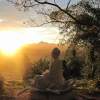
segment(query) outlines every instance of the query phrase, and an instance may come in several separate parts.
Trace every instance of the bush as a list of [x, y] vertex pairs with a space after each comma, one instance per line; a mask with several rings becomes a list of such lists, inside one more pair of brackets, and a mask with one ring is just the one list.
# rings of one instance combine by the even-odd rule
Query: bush
[[3, 96], [5, 93], [4, 84], [4, 80], [2, 76], [0, 74], [0, 96]]
[[32, 79], [37, 75], [41, 75], [43, 72], [49, 68], [49, 63], [50, 63], [48, 58], [44, 57], [46, 58], [42, 58], [38, 60], [38, 61], [33, 64], [30, 70], [27, 74], [27, 75], [24, 76], [24, 81], [28, 82]]

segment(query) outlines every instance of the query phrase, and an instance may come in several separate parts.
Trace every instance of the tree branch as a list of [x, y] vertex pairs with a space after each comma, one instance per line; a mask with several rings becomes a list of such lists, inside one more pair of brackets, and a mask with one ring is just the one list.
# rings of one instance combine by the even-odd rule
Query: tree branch
[[[40, 27], [47, 24], [56, 23], [63, 23], [61, 24], [67, 23], [62, 21], [56, 20], [52, 21], [48, 21], [37, 26]], [[71, 21], [66, 21], [69, 22]]]
[[68, 12], [68, 10], [66, 10], [62, 9], [59, 5], [45, 1], [43, 2], [37, 0], [33, 0], [36, 2], [40, 4], [45, 4], [43, 5], [47, 4], [45, 5], [51, 5], [57, 8], [66, 14], [78, 23], [81, 23], [79, 21]]
[[71, 0], [69, 0], [69, 1], [67, 5], [66, 10], [67, 10], [71, 2]]
[[78, 24], [83, 25], [88, 25], [88, 22], [87, 24], [78, 20], [76, 19], [78, 18], [76, 18], [71, 14], [70, 13], [68, 10], [62, 9], [59, 5], [45, 1], [41, 1], [43, 2], [37, 0], [33, 0], [36, 2], [43, 5], [50, 5], [55, 7], [58, 8], [58, 9], [66, 14], [71, 18]]
[[18, 6], [22, 6], [21, 5], [25, 8], [27, 8], [40, 5], [41, 4], [32, 4], [30, 1], [30, 5], [27, 5], [27, 1], [25, 0], [24, 2], [24, 0], [20, 2], [22, 3], [20, 3], [17, 1], [15, 2], [11, 0], [6, 0], [9, 2]]
[[38, 6], [40, 4], [33, 4], [31, 5], [23, 5], [24, 8], [33, 7], [34, 6]]
[[[35, 0], [33, 1], [37, 3], [36, 4], [26, 5], [25, 4], [25, 3], [24, 4], [23, 6], [23, 3], [21, 3], [20, 6], [22, 4], [23, 7], [27, 7], [26, 8], [35, 6], [40, 4], [43, 5], [50, 5], [57, 8], [61, 11], [68, 15], [69, 17], [75, 21], [75, 23], [82, 25], [89, 25], [87, 24], [83, 24], [85, 23], [80, 21], [70, 13], [68, 9], [64, 9], [62, 8], [57, 4], [46, 1]], [[69, 0], [67, 7], [69, 4], [70, 4], [71, 0]], [[17, 1], [15, 4], [19, 5], [18, 4]], [[26, 1], [26, 2], [28, 1], [26, 0], [25, 1], [22, 1], [25, 2]], [[10, 1], [12, 0], [7, 0]], [[54, 1], [55, 1], [56, 0], [54, 0]]]
[[6, 0], [9, 2], [16, 5], [22, 5], [17, 2], [18, 1], [15, 2], [11, 0]]
[[54, 3], [57, 4], [56, 1], [57, 0], [54, 0]]
[[[44, 26], [42, 25], [51, 24], [51, 23], [61, 23], [60, 21], [49, 21], [41, 24], [42, 24], [38, 25], [38, 27]], [[63, 23], [63, 22], [62, 23]]]

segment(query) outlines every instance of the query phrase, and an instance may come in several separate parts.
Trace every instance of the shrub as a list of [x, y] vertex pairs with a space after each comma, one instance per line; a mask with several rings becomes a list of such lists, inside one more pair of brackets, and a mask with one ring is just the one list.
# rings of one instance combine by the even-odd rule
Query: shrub
[[49, 63], [50, 63], [48, 58], [44, 57], [46, 58], [42, 58], [38, 60], [38, 61], [33, 64], [32, 65], [32, 66], [30, 70], [31, 71], [28, 71], [27, 75], [24, 76], [24, 81], [28, 82], [32, 79], [37, 75], [41, 75], [43, 72], [49, 68]]
[[4, 81], [3, 77], [0, 75], [0, 96], [3, 96], [5, 94]]

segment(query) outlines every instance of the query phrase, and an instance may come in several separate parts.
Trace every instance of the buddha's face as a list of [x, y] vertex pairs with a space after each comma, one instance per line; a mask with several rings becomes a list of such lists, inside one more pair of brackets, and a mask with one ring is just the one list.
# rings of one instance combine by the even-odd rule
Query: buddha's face
[[51, 56], [55, 59], [59, 58], [60, 52], [61, 51], [57, 48], [54, 48], [52, 51]]

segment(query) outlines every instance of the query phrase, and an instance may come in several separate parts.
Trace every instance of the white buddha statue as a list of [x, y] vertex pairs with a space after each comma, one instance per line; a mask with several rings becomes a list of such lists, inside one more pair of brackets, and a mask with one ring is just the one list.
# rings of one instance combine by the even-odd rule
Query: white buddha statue
[[54, 48], [52, 51], [51, 55], [53, 59], [53, 61], [51, 63], [49, 70], [49, 75], [48, 76], [51, 83], [52, 84], [51, 87], [56, 88], [58, 88], [62, 86], [63, 84], [64, 86], [65, 79], [64, 81], [63, 72], [63, 68], [62, 59], [61, 61], [59, 57], [60, 55], [60, 50], [58, 48]]
[[48, 88], [53, 89], [58, 89], [63, 88], [61, 87], [65, 84], [65, 80], [63, 76], [63, 69], [62, 62], [59, 57], [60, 55], [60, 50], [58, 48], [54, 48], [51, 53], [51, 55], [53, 59], [51, 62], [48, 73], [43, 74], [45, 75], [37, 76], [35, 79], [35, 85], [34, 83], [35, 87], [42, 89]]

